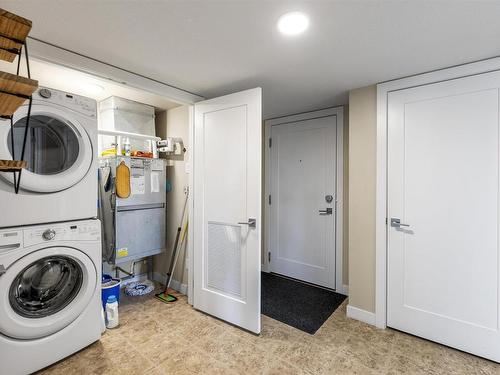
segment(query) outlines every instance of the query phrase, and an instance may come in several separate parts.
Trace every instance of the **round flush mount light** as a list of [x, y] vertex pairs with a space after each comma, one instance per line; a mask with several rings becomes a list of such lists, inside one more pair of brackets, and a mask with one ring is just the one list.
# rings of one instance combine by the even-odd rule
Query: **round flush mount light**
[[304, 32], [309, 26], [309, 19], [307, 15], [301, 12], [290, 12], [281, 16], [278, 21], [277, 25], [278, 29], [282, 34], [291, 36], [300, 34]]

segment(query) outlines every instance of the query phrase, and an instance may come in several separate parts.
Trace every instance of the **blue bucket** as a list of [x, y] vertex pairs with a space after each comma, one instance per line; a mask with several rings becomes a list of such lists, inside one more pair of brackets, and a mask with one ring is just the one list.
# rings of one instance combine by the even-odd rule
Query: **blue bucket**
[[102, 301], [103, 307], [105, 310], [106, 303], [109, 296], [114, 295], [119, 303], [120, 293], [121, 280], [113, 278], [109, 275], [103, 274], [102, 279]]

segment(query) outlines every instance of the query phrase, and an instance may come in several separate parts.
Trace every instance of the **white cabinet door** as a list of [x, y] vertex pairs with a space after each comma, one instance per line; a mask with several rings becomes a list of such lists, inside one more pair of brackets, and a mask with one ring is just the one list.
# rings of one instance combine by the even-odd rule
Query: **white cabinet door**
[[[500, 74], [496, 72], [389, 93], [388, 113], [388, 326], [481, 356], [500, 362], [500, 312], [499, 193], [499, 98]], [[399, 219], [402, 225], [391, 224], [391, 220]]]
[[260, 333], [261, 215], [261, 146], [262, 134], [261, 89], [258, 88], [197, 103], [195, 107], [193, 180], [194, 192], [194, 307], [207, 313], [253, 332]]
[[272, 139], [271, 156], [271, 194], [272, 200], [270, 208], [271, 218], [271, 271], [329, 288], [335, 289], [335, 231], [336, 185], [335, 177], [336, 163], [336, 139], [337, 115], [272, 126], [271, 135]]

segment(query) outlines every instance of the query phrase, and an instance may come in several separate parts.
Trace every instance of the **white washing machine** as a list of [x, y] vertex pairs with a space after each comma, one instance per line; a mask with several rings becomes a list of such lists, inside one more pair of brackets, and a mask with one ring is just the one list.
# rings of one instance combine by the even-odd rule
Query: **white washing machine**
[[100, 339], [101, 335], [101, 263], [100, 222], [96, 220], [85, 220], [51, 225], [43, 225], [9, 229], [0, 231], [0, 373], [10, 375], [31, 373], [58, 361]]
[[[27, 168], [22, 171], [19, 194], [14, 194], [13, 173], [0, 172], [0, 199], [1, 205], [0, 228], [45, 223], [92, 218], [97, 217], [97, 104], [95, 100], [47, 88], [40, 88], [34, 93], [24, 158], [27, 162]], [[20, 159], [28, 108], [26, 103], [14, 114], [14, 154], [16, 160]], [[1, 119], [0, 124], [0, 159], [12, 160], [12, 153], [10, 120]]]

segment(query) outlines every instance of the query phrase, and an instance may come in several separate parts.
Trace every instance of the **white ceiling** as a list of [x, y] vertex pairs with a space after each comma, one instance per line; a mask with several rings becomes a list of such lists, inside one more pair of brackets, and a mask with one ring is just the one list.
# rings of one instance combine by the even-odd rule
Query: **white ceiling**
[[[500, 1], [469, 0], [397, 1], [356, 0], [330, 1], [265, 1], [261, 0], [243, 1], [188, 1], [124, 1], [2, 0], [2, 8], [34, 20], [32, 36], [207, 97], [212, 97], [261, 85], [264, 93], [264, 117], [267, 118], [346, 103], [348, 89], [458, 64], [500, 55]], [[300, 9], [310, 15], [311, 27], [304, 35], [292, 38], [279, 35], [274, 25], [281, 14]]]

